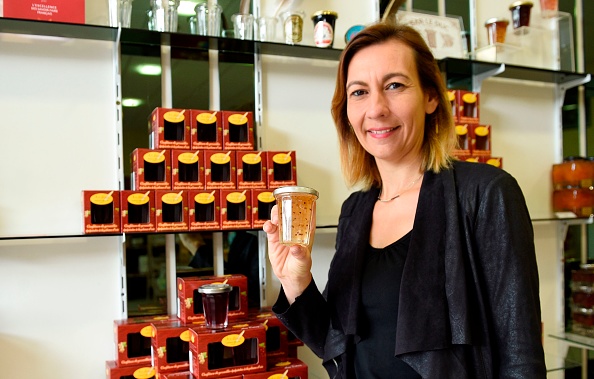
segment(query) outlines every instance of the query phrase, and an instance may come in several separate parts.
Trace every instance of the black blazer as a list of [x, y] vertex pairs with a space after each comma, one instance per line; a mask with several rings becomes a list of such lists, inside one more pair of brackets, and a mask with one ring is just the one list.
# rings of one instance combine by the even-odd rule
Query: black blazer
[[[504, 378], [547, 378], [541, 339], [541, 318], [538, 277], [532, 226], [523, 195], [515, 179], [503, 170], [484, 164], [455, 162], [452, 168], [437, 174], [426, 172], [421, 189], [409, 249], [401, 283], [395, 354], [425, 378], [453, 379]], [[350, 348], [358, 339], [358, 321], [363, 254], [368, 244], [373, 210], [379, 189], [353, 193], [343, 204], [338, 226], [335, 255], [330, 266], [326, 288], [322, 295], [313, 282], [290, 308], [282, 291], [273, 309], [280, 320], [321, 358], [332, 378], [354, 378]]]

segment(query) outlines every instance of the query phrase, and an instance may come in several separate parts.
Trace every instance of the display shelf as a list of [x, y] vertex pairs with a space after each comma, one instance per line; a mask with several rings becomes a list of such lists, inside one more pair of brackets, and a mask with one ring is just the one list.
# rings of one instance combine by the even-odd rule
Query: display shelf
[[581, 348], [584, 348], [590, 350], [594, 350], [594, 338], [581, 335], [569, 332], [563, 332], [556, 334], [550, 334], [549, 337], [557, 339], [566, 342], [571, 345]]
[[[591, 78], [590, 74], [586, 73], [579, 73], [505, 64], [501, 63], [487, 62], [457, 58], [445, 58], [439, 61], [440, 68], [445, 77], [448, 88], [454, 88], [477, 89], [477, 78], [483, 79], [490, 76], [496, 76], [501, 78], [530, 81], [553, 84], [558, 85], [566, 89], [584, 84], [589, 82]], [[478, 87], [480, 90], [480, 83]]]
[[551, 354], [545, 353], [545, 363], [547, 368], [547, 372], [552, 372], [566, 370], [568, 369], [581, 367], [581, 363], [573, 360]]
[[152, 46], [166, 46], [207, 51], [212, 50], [244, 54], [257, 54], [337, 61], [342, 50], [330, 48], [321, 48], [305, 45], [291, 45], [279, 43], [204, 36], [182, 33], [159, 32], [140, 29], [117, 28], [113, 27], [26, 20], [5, 18], [0, 18], [0, 33], [35, 35], [66, 38], [112, 41], [119, 41], [124, 44]]
[[0, 18], [0, 33], [33, 35], [68, 38], [96, 40], [109, 41], [115, 41], [117, 37], [117, 33], [118, 29], [109, 27], [84, 24], [77, 24], [29, 20], [6, 18]]

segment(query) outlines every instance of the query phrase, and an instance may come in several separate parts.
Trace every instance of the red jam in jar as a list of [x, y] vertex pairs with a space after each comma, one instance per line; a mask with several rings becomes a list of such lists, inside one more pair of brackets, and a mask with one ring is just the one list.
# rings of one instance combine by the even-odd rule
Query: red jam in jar
[[533, 7], [533, 3], [529, 1], [516, 1], [509, 6], [509, 10], [511, 11], [512, 17], [513, 28], [518, 29], [522, 27], [529, 27], [530, 23], [531, 8]]
[[553, 208], [554, 212], [572, 212], [579, 217], [589, 217], [593, 214], [594, 204], [594, 190], [581, 188], [568, 188], [564, 189], [556, 190], [553, 193]]
[[562, 163], [553, 165], [552, 172], [553, 187], [556, 190], [567, 188], [591, 188], [594, 184], [594, 159], [591, 157], [587, 158], [579, 157], [566, 157]]

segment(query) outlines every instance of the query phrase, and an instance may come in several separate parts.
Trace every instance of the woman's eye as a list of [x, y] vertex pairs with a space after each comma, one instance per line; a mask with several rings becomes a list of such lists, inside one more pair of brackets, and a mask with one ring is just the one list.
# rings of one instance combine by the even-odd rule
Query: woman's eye
[[357, 97], [362, 95], [365, 94], [365, 91], [361, 90], [356, 90], [352, 92], [351, 91], [351, 96]]
[[393, 82], [395, 83], [390, 83], [387, 87], [387, 89], [397, 89], [403, 86], [401, 83]]

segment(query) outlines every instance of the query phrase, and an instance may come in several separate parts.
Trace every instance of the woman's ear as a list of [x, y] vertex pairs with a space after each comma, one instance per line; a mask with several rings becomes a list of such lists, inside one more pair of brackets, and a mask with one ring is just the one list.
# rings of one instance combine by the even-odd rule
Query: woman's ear
[[436, 96], [427, 94], [426, 97], [426, 101], [425, 110], [426, 114], [432, 114], [436, 109], [439, 103], [439, 98]]

